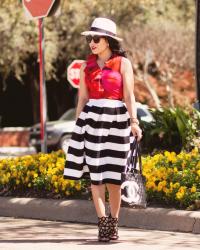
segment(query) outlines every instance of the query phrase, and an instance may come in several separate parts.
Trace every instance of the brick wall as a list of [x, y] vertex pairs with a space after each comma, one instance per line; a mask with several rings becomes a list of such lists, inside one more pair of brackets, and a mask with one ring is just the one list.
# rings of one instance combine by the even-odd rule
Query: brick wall
[[0, 147], [18, 146], [21, 147], [28, 147], [29, 145], [29, 132], [28, 130], [14, 131], [4, 130], [4, 129], [0, 131]]

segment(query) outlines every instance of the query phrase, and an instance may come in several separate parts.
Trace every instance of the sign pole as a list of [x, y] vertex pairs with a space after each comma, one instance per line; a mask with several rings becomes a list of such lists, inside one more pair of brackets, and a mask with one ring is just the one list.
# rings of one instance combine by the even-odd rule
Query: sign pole
[[200, 111], [200, 12], [199, 14], [200, 8], [200, 1], [196, 0], [196, 85], [197, 101], [194, 105], [195, 108]]
[[59, 7], [60, 3], [60, 0], [22, 0], [22, 4], [25, 11], [25, 13], [26, 17], [30, 20], [34, 19], [38, 19], [38, 23], [39, 37], [38, 41], [39, 47], [39, 75], [40, 103], [40, 126], [41, 150], [44, 153], [48, 152], [47, 151], [47, 141], [46, 128], [47, 106], [46, 89], [45, 76], [45, 72], [44, 47], [45, 49], [44, 42], [44, 19], [42, 18], [49, 16], [58, 14]]
[[47, 117], [46, 92], [45, 74], [44, 67], [45, 62], [44, 59], [44, 29], [43, 22], [44, 24], [43, 18], [39, 18], [38, 20], [39, 36], [39, 66], [40, 86], [40, 118], [41, 134], [40, 132], [41, 140], [41, 151], [44, 153], [48, 152], [47, 151], [47, 146], [46, 141], [47, 143], [46, 128], [46, 115]]

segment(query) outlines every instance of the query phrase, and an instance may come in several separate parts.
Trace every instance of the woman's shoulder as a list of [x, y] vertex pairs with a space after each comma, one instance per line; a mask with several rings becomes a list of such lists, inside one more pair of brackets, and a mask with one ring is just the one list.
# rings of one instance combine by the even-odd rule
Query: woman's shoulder
[[130, 60], [127, 58], [122, 56], [121, 60], [122, 64], [127, 65], [125, 66], [132, 65]]
[[121, 62], [121, 72], [127, 71], [128, 69], [132, 69], [132, 65], [131, 61], [127, 58], [126, 57], [122, 57]]

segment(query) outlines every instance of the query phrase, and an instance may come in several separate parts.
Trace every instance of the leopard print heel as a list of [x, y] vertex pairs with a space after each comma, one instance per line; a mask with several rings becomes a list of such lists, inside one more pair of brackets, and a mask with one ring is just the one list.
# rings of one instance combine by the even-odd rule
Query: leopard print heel
[[102, 242], [106, 242], [110, 241], [110, 234], [109, 230], [110, 232], [109, 223], [109, 218], [105, 216], [103, 217], [99, 217], [98, 220], [98, 229], [99, 227], [98, 241]]
[[109, 214], [109, 219], [110, 235], [110, 240], [117, 240], [119, 238], [118, 231], [118, 218], [114, 218], [110, 215]]

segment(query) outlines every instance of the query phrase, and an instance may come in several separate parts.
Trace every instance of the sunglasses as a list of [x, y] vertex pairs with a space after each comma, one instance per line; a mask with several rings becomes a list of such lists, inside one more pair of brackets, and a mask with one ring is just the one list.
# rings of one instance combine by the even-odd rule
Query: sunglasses
[[92, 39], [94, 43], [99, 43], [101, 38], [103, 38], [103, 36], [94, 35], [96, 36], [87, 35], [89, 36], [86, 36], [86, 41], [89, 43], [91, 43]]

